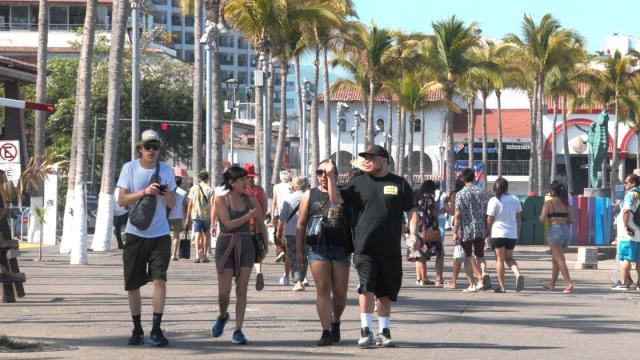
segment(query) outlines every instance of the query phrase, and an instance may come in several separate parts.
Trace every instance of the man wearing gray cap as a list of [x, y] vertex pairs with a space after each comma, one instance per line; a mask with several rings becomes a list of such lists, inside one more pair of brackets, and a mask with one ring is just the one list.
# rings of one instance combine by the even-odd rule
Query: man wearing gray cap
[[171, 242], [169, 226], [167, 218], [167, 209], [175, 206], [174, 192], [176, 185], [171, 165], [158, 161], [158, 155], [162, 147], [162, 142], [158, 134], [152, 130], [145, 130], [136, 148], [141, 157], [124, 164], [117, 183], [119, 190], [117, 202], [119, 206], [133, 209], [139, 201], [146, 197], [155, 197], [156, 203], [155, 212], [150, 223], [144, 229], [134, 226], [130, 215], [125, 230], [125, 241], [123, 254], [125, 289], [128, 293], [129, 306], [134, 326], [131, 336], [128, 341], [128, 345], [141, 345], [145, 343], [141, 321], [141, 306], [140, 287], [152, 280], [154, 285], [153, 300], [153, 325], [148, 342], [155, 346], [166, 346], [169, 342], [164, 336], [160, 327], [166, 295], [167, 271], [171, 254]]

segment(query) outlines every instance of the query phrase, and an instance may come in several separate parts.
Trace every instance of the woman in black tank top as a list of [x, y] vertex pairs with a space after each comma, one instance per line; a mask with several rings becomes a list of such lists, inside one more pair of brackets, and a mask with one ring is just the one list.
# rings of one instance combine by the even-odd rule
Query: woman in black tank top
[[[350, 262], [350, 253], [347, 249], [351, 247], [350, 228], [347, 224], [343, 207], [333, 205], [329, 200], [328, 191], [327, 168], [330, 160], [324, 160], [316, 171], [319, 186], [308, 191], [303, 196], [300, 204], [296, 229], [296, 257], [298, 266], [302, 266], [305, 247], [307, 257], [316, 286], [317, 294], [316, 305], [323, 332], [317, 343], [318, 346], [325, 346], [340, 342], [340, 319], [346, 304]], [[305, 239], [305, 230], [311, 217], [322, 217], [322, 235], [314, 239]]]
[[[251, 222], [258, 225], [264, 221], [262, 211], [254, 211], [260, 206], [256, 199], [245, 194], [247, 186], [247, 171], [238, 166], [232, 166], [223, 173], [223, 184], [228, 191], [227, 195], [219, 197], [215, 200], [215, 211], [221, 229], [217, 241], [215, 261], [218, 274], [218, 298], [220, 313], [211, 330], [212, 336], [217, 337], [221, 336], [225, 325], [230, 316], [227, 312], [230, 301], [230, 295], [232, 284], [232, 278], [236, 279], [236, 309], [235, 330], [232, 337], [232, 344], [246, 344], [247, 340], [242, 332], [242, 328], [247, 302], [247, 289], [255, 258], [255, 251], [250, 228]], [[268, 237], [263, 235], [266, 250]]]

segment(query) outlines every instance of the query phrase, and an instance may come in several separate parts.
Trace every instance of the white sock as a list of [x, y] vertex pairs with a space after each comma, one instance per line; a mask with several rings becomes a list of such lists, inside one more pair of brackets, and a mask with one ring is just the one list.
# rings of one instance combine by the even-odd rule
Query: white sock
[[373, 329], [373, 313], [360, 313], [361, 323], [361, 327], [363, 328], [368, 327], [370, 330]]
[[382, 330], [385, 328], [389, 328], [390, 324], [390, 317], [378, 317], [379, 327], [379, 333], [382, 333]]

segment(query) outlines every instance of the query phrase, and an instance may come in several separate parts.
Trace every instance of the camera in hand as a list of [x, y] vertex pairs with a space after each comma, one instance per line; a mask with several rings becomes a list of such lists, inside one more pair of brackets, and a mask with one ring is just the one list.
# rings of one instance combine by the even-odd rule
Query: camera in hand
[[168, 185], [166, 184], [162, 185], [159, 185], [159, 188], [160, 194], [164, 194], [167, 190], [168, 189]]

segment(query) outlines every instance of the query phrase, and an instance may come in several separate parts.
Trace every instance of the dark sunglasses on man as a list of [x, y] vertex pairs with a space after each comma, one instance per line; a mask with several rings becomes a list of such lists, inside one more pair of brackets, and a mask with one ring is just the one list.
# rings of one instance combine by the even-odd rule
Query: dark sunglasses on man
[[160, 148], [160, 144], [152, 143], [144, 143], [143, 145], [144, 149], [148, 151], [153, 150], [158, 151]]

